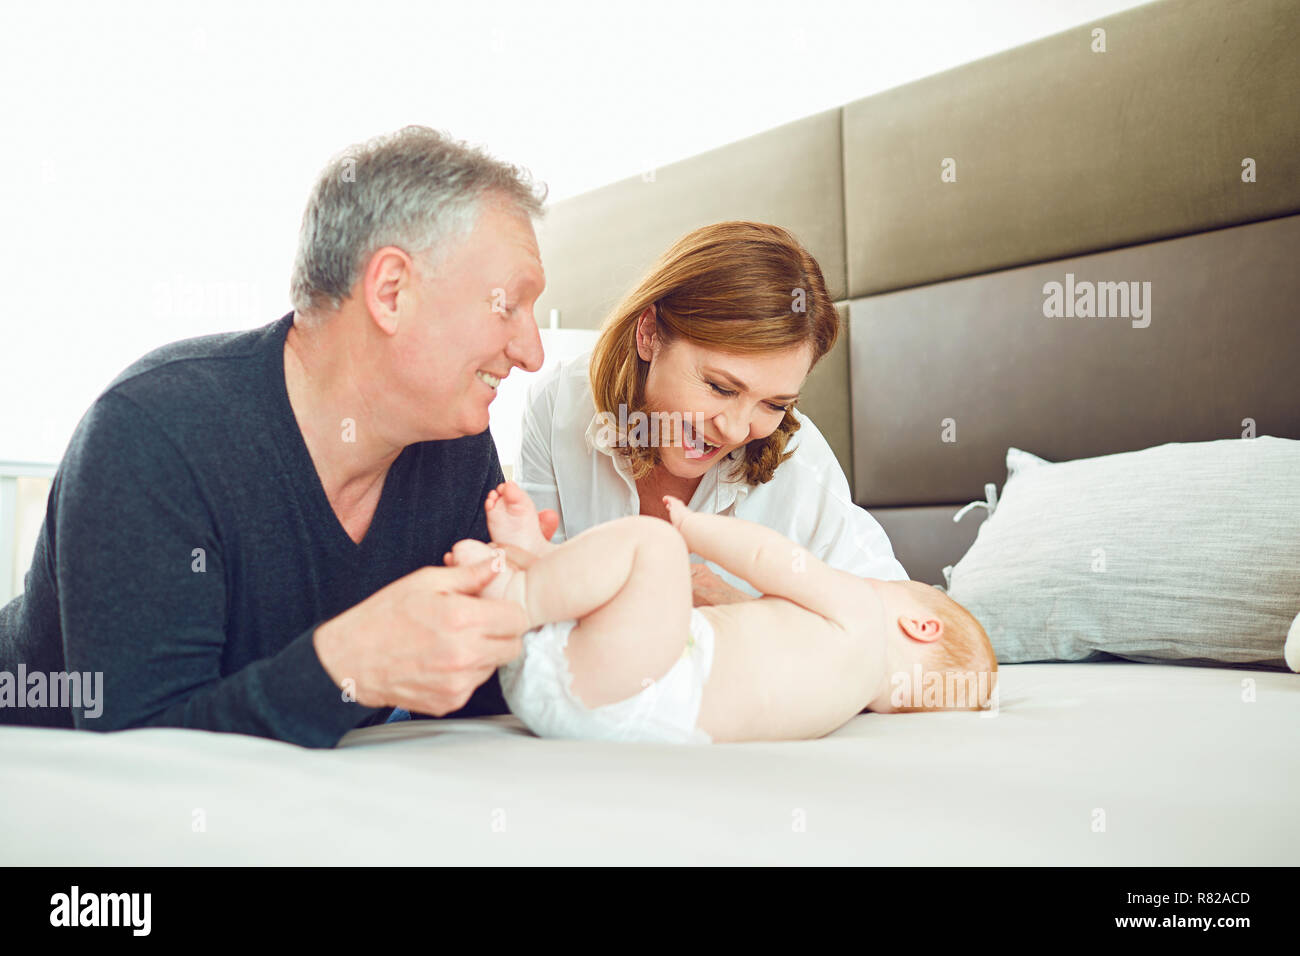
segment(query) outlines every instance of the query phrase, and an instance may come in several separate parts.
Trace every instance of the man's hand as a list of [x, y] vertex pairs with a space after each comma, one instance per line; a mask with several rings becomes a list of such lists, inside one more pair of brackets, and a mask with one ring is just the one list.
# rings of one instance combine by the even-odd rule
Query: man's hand
[[735, 603], [755, 599], [752, 595], [730, 586], [704, 563], [690, 565], [694, 607]]
[[313, 642], [323, 668], [339, 688], [350, 689], [356, 701], [367, 707], [392, 706], [439, 717], [461, 708], [498, 667], [516, 657], [522, 648], [521, 634], [529, 628], [525, 611], [513, 602], [475, 596], [494, 577], [493, 559], [463, 567], [425, 567], [404, 576], [316, 629]]

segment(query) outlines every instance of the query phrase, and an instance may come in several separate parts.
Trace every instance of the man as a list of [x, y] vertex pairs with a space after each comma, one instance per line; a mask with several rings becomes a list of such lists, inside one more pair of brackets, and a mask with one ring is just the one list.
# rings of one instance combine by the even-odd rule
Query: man
[[[320, 174], [304, 214], [292, 284], [293, 312], [261, 329], [182, 341], [152, 352], [117, 377], [79, 424], [54, 480], [25, 593], [0, 611], [0, 672], [103, 674], [102, 713], [93, 717], [75, 707], [0, 706], [0, 721], [108, 730], [150, 726], [177, 726], [260, 735], [312, 747], [332, 747], [348, 729], [385, 720], [398, 708], [435, 716], [506, 713], [494, 669], [517, 655], [527, 622], [516, 606], [476, 596], [493, 569], [440, 567], [442, 555], [464, 536], [487, 540], [483, 499], [503, 478], [487, 423], [496, 386], [515, 366], [535, 372], [544, 358], [532, 308], [545, 283], [532, 224], [544, 198], [522, 172], [425, 127], [410, 127], [343, 152]], [[553, 512], [541, 521], [547, 538], [557, 523]]]

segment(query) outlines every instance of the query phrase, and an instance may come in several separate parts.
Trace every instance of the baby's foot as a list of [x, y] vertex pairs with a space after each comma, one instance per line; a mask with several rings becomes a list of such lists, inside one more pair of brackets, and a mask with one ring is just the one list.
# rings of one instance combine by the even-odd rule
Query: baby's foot
[[496, 575], [479, 593], [482, 597], [493, 598], [507, 598], [511, 582], [518, 570], [506, 561], [504, 551], [474, 539], [463, 539], [454, 545], [452, 551], [445, 554], [443, 559], [446, 566], [468, 566], [490, 559]]
[[550, 549], [550, 544], [541, 534], [537, 511], [529, 496], [514, 481], [505, 481], [489, 493], [485, 501], [487, 523], [491, 539], [499, 543], [514, 545], [533, 554], [542, 554]]

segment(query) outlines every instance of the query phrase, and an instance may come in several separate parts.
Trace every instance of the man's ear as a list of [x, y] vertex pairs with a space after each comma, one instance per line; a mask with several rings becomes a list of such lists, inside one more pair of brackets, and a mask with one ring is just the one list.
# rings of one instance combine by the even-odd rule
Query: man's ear
[[910, 638], [917, 641], [927, 643], [938, 640], [942, 636], [943, 624], [937, 618], [929, 617], [913, 617], [906, 615], [900, 615], [898, 619], [898, 625], [902, 632]]
[[404, 306], [409, 308], [414, 296], [414, 276], [411, 257], [403, 249], [389, 246], [377, 250], [366, 265], [360, 283], [362, 297], [372, 320], [382, 331], [391, 336], [397, 331]]
[[646, 361], [650, 361], [653, 355], [657, 337], [657, 313], [655, 304], [650, 304], [637, 319], [636, 342], [639, 356]]

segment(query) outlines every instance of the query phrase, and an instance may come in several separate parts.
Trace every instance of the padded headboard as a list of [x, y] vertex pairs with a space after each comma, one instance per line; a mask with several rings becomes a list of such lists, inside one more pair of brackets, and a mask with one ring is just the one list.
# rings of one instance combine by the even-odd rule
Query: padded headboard
[[[615, 301], [674, 239], [704, 222], [753, 218], [785, 226], [816, 255], [848, 324], [842, 345], [815, 368], [800, 404], [825, 434], [849, 476], [856, 500], [881, 520], [911, 576], [936, 583], [972, 542], [981, 511], [954, 525], [954, 511], [1006, 477], [1002, 458], [1011, 444], [1051, 459], [1097, 455], [1174, 441], [1240, 436], [1250, 418], [1257, 433], [1300, 438], [1300, 269], [1300, 140], [1295, 119], [1300, 87], [1300, 4], [1293, 0], [1163, 0], [817, 115], [555, 205], [538, 233], [549, 282], [538, 315], [557, 307], [564, 327], [597, 327]], [[1127, 315], [1048, 317], [1045, 289], [1053, 281], [1077, 294], [1089, 283], [1139, 283]], [[1118, 284], [1101, 287], [1109, 311], [1123, 311]]]
[[[1255, 433], [1300, 439], [1300, 138], [1296, 122], [1300, 91], [1300, 4], [1285, 0], [1177, 0], [1144, 6], [850, 105], [843, 111], [850, 304], [855, 499], [881, 520], [911, 576], [934, 583], [968, 549], [984, 513], [976, 509], [955, 526], [950, 518], [960, 505], [984, 497], [984, 483], [1003, 484], [1008, 445], [1058, 460]], [[1106, 52], [1093, 52], [1095, 28], [1104, 30]], [[955, 182], [940, 177], [945, 158], [956, 168]]]
[[[899, 559], [914, 578], [942, 584], [942, 567], [956, 562], [973, 541], [983, 510], [972, 511], [955, 527], [951, 519], [961, 504], [984, 497], [984, 483], [1003, 485], [1007, 447], [1016, 446], [1053, 461], [1133, 450], [1172, 441], [1201, 441], [1260, 433], [1300, 439], [1300, 216], [1291, 216], [854, 300], [851, 304], [855, 453], [855, 500], [865, 503], [889, 533]], [[1071, 281], [1080, 296], [1086, 283], [1141, 282], [1144, 317], [1045, 317], [1044, 285]]]

